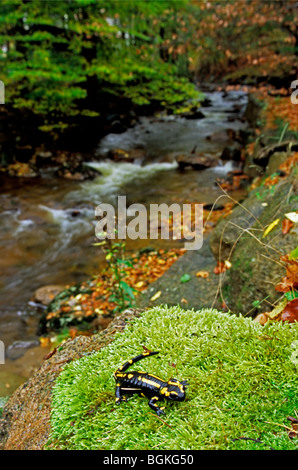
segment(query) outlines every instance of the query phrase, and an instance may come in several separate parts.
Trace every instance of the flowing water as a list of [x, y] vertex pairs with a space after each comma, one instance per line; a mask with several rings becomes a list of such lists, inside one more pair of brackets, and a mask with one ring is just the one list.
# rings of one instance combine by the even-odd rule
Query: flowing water
[[[32, 303], [32, 296], [37, 288], [51, 284], [72, 284], [91, 277], [101, 269], [103, 258], [99, 248], [94, 245], [95, 207], [102, 202], [116, 204], [118, 195], [127, 196], [127, 204], [140, 203], [148, 207], [150, 203], [196, 202], [213, 203], [221, 192], [214, 180], [232, 168], [231, 163], [202, 171], [187, 170], [183, 172], [178, 171], [175, 155], [191, 151], [195, 146], [197, 152], [214, 155], [222, 151], [225, 142], [205, 138], [216, 132], [230, 128], [236, 130], [246, 126], [240, 118], [246, 106], [246, 94], [241, 91], [233, 91], [226, 94], [219, 92], [206, 93], [212, 104], [203, 109], [204, 119], [189, 119], [174, 117], [142, 118], [136, 126], [122, 134], [108, 134], [101, 142], [95, 154], [104, 156], [111, 149], [119, 148], [129, 151], [137, 149], [139, 157], [132, 163], [103, 160], [89, 164], [100, 171], [99, 177], [91, 181], [78, 182], [59, 179], [46, 172], [42, 178], [27, 179], [6, 179], [1, 183], [0, 252], [0, 338], [4, 343], [8, 354], [5, 365], [0, 365], [0, 371], [15, 372], [28, 376], [28, 368], [36, 355], [39, 361], [41, 353], [36, 334], [38, 314]], [[127, 240], [128, 250], [133, 250], [147, 246], [163, 246], [162, 241], [138, 240], [131, 242]], [[13, 360], [8, 351], [16, 351], [18, 346], [36, 352], [32, 359], [26, 354], [25, 359]], [[181, 242], [164, 241], [166, 247], [181, 246]]]

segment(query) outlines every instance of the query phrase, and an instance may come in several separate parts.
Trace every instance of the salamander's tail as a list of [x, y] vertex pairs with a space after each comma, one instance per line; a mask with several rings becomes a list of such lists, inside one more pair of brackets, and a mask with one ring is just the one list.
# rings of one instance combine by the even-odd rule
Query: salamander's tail
[[158, 352], [156, 352], [147, 350], [141, 354], [126, 362], [121, 366], [118, 368], [116, 372], [123, 372], [129, 368], [130, 366], [143, 359], [150, 356], [155, 355], [160, 353]]

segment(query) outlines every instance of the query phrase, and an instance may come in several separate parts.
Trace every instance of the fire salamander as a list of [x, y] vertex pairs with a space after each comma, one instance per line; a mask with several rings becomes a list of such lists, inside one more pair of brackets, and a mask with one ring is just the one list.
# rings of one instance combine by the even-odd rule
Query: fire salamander
[[190, 385], [185, 381], [181, 381], [181, 382], [174, 378], [172, 378], [167, 382], [156, 376], [145, 372], [137, 371], [125, 372], [130, 366], [143, 359], [144, 358], [157, 354], [159, 352], [147, 351], [126, 362], [114, 372], [114, 376], [116, 383], [116, 389], [115, 393], [116, 399], [116, 404], [119, 404], [123, 401], [127, 401], [126, 394], [132, 394], [137, 393], [150, 399], [148, 404], [150, 408], [156, 412], [159, 417], [162, 413], [164, 416], [164, 406], [159, 408], [158, 402], [162, 400], [177, 401], [185, 401], [185, 390], [187, 385]]

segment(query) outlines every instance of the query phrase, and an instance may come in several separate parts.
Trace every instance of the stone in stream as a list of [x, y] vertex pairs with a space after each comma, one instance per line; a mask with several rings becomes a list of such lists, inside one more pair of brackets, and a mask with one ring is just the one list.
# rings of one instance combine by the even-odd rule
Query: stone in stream
[[6, 352], [5, 354], [6, 358], [13, 360], [17, 359], [23, 356], [26, 351], [30, 348], [38, 346], [40, 344], [38, 339], [34, 338], [35, 339], [23, 340], [19, 340], [15, 341], [7, 347]]
[[44, 286], [37, 289], [34, 294], [33, 299], [33, 301], [40, 303], [43, 305], [49, 305], [54, 298], [61, 292], [65, 289], [65, 286], [59, 285], [47, 285], [49, 286]]
[[178, 164], [180, 170], [184, 170], [186, 168], [191, 168], [195, 170], [202, 170], [216, 166], [218, 162], [218, 158], [213, 155], [207, 154], [199, 155], [201, 154], [196, 154], [192, 155], [179, 155], [175, 158]]

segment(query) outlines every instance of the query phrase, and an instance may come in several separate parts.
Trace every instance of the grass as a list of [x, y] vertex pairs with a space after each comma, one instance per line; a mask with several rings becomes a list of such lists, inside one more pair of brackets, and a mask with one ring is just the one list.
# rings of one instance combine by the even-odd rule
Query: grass
[[[294, 416], [298, 409], [297, 392], [298, 383], [297, 366], [291, 360], [292, 349], [291, 344], [298, 336], [298, 323], [291, 324], [274, 322], [262, 326], [251, 319], [219, 312], [215, 310], [187, 311], [174, 307], [159, 306], [145, 312], [121, 333], [117, 334], [115, 340], [106, 347], [67, 365], [60, 375], [53, 390], [51, 426], [52, 430], [47, 448], [54, 449], [158, 450], [233, 449], [298, 449], [298, 437], [289, 438], [287, 426], [292, 427], [286, 416]], [[168, 380], [171, 376], [189, 381], [186, 402], [176, 403], [166, 402], [166, 415], [161, 419], [150, 410], [147, 399], [135, 396], [118, 406], [115, 405], [115, 383], [112, 372], [124, 362], [142, 352], [142, 344], [152, 350], [160, 351], [159, 355], [144, 359], [139, 368]], [[262, 443], [251, 440], [234, 440], [239, 438], [260, 439]]]

